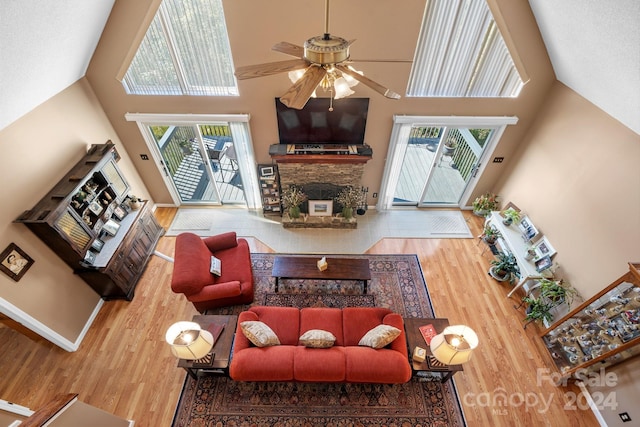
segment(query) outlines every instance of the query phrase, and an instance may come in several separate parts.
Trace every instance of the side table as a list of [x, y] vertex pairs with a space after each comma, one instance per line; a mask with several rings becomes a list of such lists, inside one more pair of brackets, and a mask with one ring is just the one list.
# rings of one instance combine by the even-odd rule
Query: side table
[[417, 362], [412, 359], [414, 348], [418, 346], [426, 349], [427, 359], [432, 356], [430, 348], [419, 330], [419, 327], [429, 324], [433, 325], [437, 333], [441, 333], [445, 327], [449, 326], [449, 321], [445, 318], [404, 318], [405, 331], [406, 335], [409, 355], [409, 361], [412, 367], [413, 375], [418, 376], [425, 372], [439, 373], [441, 377], [441, 382], [445, 382], [451, 378], [455, 372], [463, 371], [462, 365], [452, 365], [430, 366], [427, 360], [423, 362]]
[[179, 359], [178, 367], [185, 369], [192, 378], [197, 379], [199, 375], [205, 374], [222, 375], [228, 376], [229, 367], [237, 323], [238, 316], [232, 315], [195, 315], [191, 321], [199, 324], [201, 328], [206, 329], [213, 323], [224, 325], [224, 328], [217, 340], [216, 340], [212, 349], [213, 359], [210, 363], [198, 363], [198, 361]]

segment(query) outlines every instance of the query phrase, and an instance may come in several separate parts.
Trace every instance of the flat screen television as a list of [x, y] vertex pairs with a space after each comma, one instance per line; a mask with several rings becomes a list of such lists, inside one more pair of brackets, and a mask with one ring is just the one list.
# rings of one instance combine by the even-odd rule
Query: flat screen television
[[333, 101], [333, 111], [329, 111], [330, 98], [311, 98], [301, 110], [289, 108], [282, 103], [279, 98], [275, 98], [280, 144], [329, 144], [360, 145], [364, 144], [364, 138], [369, 102], [369, 98], [353, 98], [349, 97]]

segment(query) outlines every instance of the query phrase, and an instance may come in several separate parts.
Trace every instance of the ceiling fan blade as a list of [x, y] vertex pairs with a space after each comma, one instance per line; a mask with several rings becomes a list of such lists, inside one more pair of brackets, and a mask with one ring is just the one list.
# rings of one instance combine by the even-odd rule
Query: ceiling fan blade
[[302, 77], [280, 98], [280, 101], [289, 108], [302, 109], [326, 74], [326, 70], [319, 66], [310, 66]]
[[343, 65], [337, 64], [336, 63], [335, 67], [344, 73], [352, 77], [362, 83], [373, 89], [384, 96], [391, 99], [400, 99], [401, 96], [395, 92], [362, 75], [354, 71]]
[[304, 48], [300, 46], [287, 42], [280, 42], [273, 46], [272, 50], [276, 51], [292, 56], [299, 58], [302, 58], [304, 54]]
[[294, 60], [289, 60], [270, 63], [266, 63], [246, 66], [236, 68], [235, 75], [240, 80], [266, 76], [305, 68], [309, 66], [309, 62], [303, 59], [296, 59]]

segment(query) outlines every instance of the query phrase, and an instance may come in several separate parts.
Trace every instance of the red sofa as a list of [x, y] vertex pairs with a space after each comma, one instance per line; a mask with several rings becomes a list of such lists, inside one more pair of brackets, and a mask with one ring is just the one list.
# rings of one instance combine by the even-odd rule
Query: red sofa
[[[411, 376], [403, 319], [400, 315], [384, 308], [304, 308], [256, 306], [240, 313], [230, 368], [230, 378], [239, 381], [280, 381], [382, 383], [388, 384], [408, 382]], [[241, 323], [250, 320], [263, 322], [275, 332], [281, 344], [267, 347], [256, 347], [246, 338], [241, 329]], [[380, 349], [357, 345], [361, 338], [371, 329], [381, 324], [391, 325], [401, 330], [401, 334], [390, 344]], [[308, 348], [299, 344], [299, 336], [311, 329], [320, 329], [331, 332], [337, 339], [331, 348]]]
[[[234, 231], [210, 237], [202, 238], [192, 233], [181, 233], [176, 237], [173, 273], [171, 283], [172, 290], [176, 293], [183, 293], [186, 297], [195, 307], [201, 313], [210, 308], [251, 303], [254, 297], [254, 285], [249, 246], [245, 239], [237, 238]], [[221, 260], [221, 276], [217, 277], [209, 271], [212, 254]]]

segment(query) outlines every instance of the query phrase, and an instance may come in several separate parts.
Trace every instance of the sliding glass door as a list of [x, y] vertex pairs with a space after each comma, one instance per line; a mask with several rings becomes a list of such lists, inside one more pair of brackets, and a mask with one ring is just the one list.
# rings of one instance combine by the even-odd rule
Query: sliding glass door
[[[474, 178], [483, 166], [483, 161], [493, 150], [506, 125], [517, 122], [516, 118], [497, 118], [487, 117], [457, 118], [422, 117], [398, 116], [392, 133], [380, 195], [378, 209], [386, 209], [396, 206], [436, 207], [441, 206], [463, 206], [475, 183]], [[464, 126], [466, 120], [469, 124]]]
[[[253, 209], [260, 206], [258, 194], [256, 169], [246, 116], [242, 116], [240, 120], [214, 121], [215, 116], [202, 116], [201, 120], [193, 121], [194, 117], [188, 116], [129, 114], [126, 119], [137, 122], [177, 205], [200, 204], [232, 204], [246, 206]], [[224, 116], [232, 119], [237, 117], [231, 116]]]

